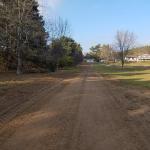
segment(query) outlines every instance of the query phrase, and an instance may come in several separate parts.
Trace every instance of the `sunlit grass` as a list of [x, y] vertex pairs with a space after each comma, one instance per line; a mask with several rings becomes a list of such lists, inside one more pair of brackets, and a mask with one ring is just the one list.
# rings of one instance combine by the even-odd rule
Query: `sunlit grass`
[[[141, 61], [139, 62], [127, 62], [125, 63], [125, 67], [132, 66], [150, 66], [150, 61]], [[111, 65], [120, 66], [121, 66], [121, 62], [118, 62], [114, 63], [110, 63]]]
[[140, 67], [129, 65], [131, 66], [125, 66], [125, 67], [123, 70], [120, 65], [107, 65], [97, 64], [93, 66], [95, 67], [94, 68], [104, 76], [109, 77], [111, 79], [113, 79], [121, 81], [121, 83], [124, 83], [128, 85], [134, 85], [144, 87], [150, 88], [150, 68], [148, 67]]
[[0, 85], [3, 85], [1, 86], [6, 85], [18, 85], [32, 83], [34, 81], [30, 80], [32, 81], [26, 80], [24, 81], [0, 81]]

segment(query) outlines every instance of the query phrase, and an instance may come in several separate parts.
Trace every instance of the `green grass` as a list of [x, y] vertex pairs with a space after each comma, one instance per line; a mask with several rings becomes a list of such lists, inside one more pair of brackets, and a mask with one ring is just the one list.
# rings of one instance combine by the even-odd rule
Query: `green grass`
[[115, 79], [120, 81], [125, 85], [132, 85], [141, 87], [145, 87], [150, 89], [150, 67], [142, 66], [137, 65], [137, 66], [127, 64], [123, 70], [120, 65], [109, 65], [99, 64], [95, 64], [94, 66], [95, 70], [102, 74], [102, 75], [110, 78], [111, 79]]
[[64, 67], [63, 70], [64, 72], [73, 73], [79, 73], [80, 72], [80, 68], [76, 66], [72, 67]]
[[138, 62], [134, 63], [136, 62], [124, 64], [127, 66], [150, 66], [150, 61], [144, 61], [142, 62]]
[[[137, 66], [135, 67], [140, 66], [144, 66], [142, 67], [146, 66], [150, 66], [150, 61], [143, 61], [139, 62], [127, 62], [125, 63], [125, 67], [132, 66], [130, 67]], [[121, 66], [121, 62], [116, 62], [118, 63], [109, 63], [116, 66]]]

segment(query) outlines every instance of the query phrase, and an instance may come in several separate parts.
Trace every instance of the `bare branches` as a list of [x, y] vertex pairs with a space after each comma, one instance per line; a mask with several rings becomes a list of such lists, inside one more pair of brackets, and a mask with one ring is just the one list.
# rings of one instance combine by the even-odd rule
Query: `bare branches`
[[47, 26], [46, 27], [48, 31], [49, 35], [50, 41], [54, 39], [60, 38], [64, 36], [70, 36], [70, 26], [67, 20], [63, 20], [63, 19], [59, 17], [59, 18], [52, 21], [47, 22]]
[[125, 31], [118, 31], [115, 38], [116, 40], [116, 45], [117, 47], [120, 51], [121, 53], [121, 57], [122, 67], [123, 69], [125, 61], [125, 57], [127, 54], [129, 49], [133, 47], [131, 46], [134, 46], [136, 38], [135, 40], [135, 36], [133, 32]]

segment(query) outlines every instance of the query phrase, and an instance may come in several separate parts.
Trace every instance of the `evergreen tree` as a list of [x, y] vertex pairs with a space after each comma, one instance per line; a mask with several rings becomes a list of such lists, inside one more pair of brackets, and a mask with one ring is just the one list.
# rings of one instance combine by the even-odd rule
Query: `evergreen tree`
[[40, 58], [39, 55], [44, 55], [43, 49], [44, 51], [46, 47], [46, 42], [47, 34], [44, 28], [44, 22], [42, 17], [40, 16], [38, 8], [38, 3], [34, 0], [1, 0], [0, 7], [0, 12], [1, 16], [0, 19], [0, 28], [1, 32], [0, 39], [1, 48], [4, 52], [9, 54], [8, 51], [11, 51], [15, 57], [17, 62], [17, 74], [21, 74], [23, 70], [23, 61], [25, 60], [29, 60], [33, 61], [36, 57], [36, 60]]

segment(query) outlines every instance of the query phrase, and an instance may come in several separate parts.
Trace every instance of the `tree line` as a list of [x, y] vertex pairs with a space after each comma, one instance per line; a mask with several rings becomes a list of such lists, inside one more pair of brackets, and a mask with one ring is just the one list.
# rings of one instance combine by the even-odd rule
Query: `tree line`
[[127, 55], [132, 54], [138, 53], [138, 51], [143, 52], [140, 50], [146, 49], [144, 50], [148, 51], [150, 50], [148, 46], [143, 47], [142, 49], [140, 48], [135, 48], [136, 38], [135, 34], [133, 32], [125, 31], [117, 31], [115, 38], [115, 43], [113, 45], [107, 44], [108, 45], [103, 45], [99, 44], [90, 48], [90, 54], [89, 52], [86, 56], [86, 58], [94, 58], [96, 62], [100, 61], [104, 61], [108, 62], [111, 61], [115, 62], [117, 60], [121, 61], [122, 67], [123, 68], [125, 63], [125, 59]]
[[39, 7], [38, 2], [34, 0], [0, 0], [0, 67], [6, 70], [9, 69], [16, 69], [17, 75], [22, 74], [25, 70], [30, 68], [30, 67], [34, 66], [45, 69], [50, 71], [54, 71], [61, 67], [67, 66], [76, 65], [81, 62], [83, 58], [82, 49], [80, 45], [74, 40], [68, 36], [69, 28], [68, 22], [60, 18], [54, 21], [50, 21], [46, 27], [43, 17], [40, 15], [38, 7]]

